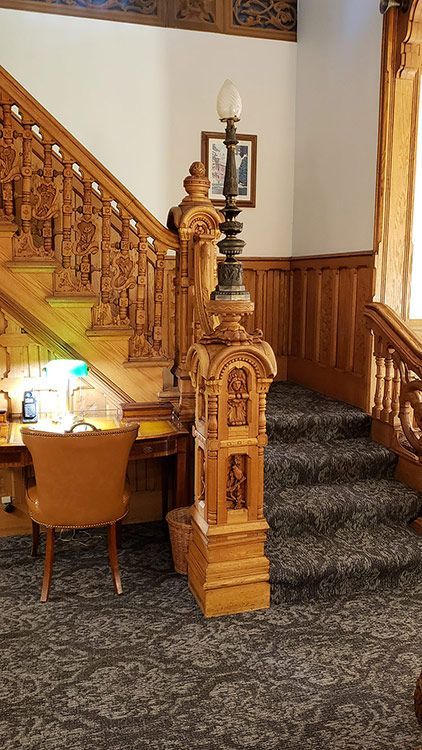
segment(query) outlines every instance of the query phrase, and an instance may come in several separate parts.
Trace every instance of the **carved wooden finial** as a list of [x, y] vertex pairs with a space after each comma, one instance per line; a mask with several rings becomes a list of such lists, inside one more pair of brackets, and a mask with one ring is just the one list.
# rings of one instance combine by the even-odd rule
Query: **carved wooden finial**
[[182, 200], [182, 206], [191, 205], [204, 204], [211, 205], [211, 201], [209, 197], [210, 180], [207, 178], [205, 165], [201, 162], [197, 161], [192, 163], [189, 170], [189, 174], [185, 179], [183, 184], [188, 195]]

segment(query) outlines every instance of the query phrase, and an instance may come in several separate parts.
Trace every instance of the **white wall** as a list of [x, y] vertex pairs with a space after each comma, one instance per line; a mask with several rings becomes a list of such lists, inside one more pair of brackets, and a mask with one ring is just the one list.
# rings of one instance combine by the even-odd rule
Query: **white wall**
[[149, 27], [138, 25], [9, 10], [0, 11], [0, 63], [128, 187], [145, 206], [165, 224], [168, 207], [178, 203], [184, 194], [182, 183], [191, 162], [200, 158], [200, 135], [202, 130], [222, 130], [215, 111], [216, 94], [225, 78], [231, 78], [241, 91], [244, 106], [240, 132], [258, 134], [257, 209], [245, 209], [241, 216], [245, 224], [246, 255], [290, 255], [292, 247], [296, 62], [296, 45], [291, 43]]
[[296, 114], [296, 141], [293, 252], [297, 255], [372, 250], [375, 194], [382, 18], [379, 12], [377, 0], [300, 0]]

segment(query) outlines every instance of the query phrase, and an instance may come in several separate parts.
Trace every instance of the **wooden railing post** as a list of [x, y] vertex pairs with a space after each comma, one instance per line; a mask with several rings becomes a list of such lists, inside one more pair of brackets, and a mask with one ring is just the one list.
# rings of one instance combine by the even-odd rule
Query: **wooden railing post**
[[264, 548], [268, 526], [263, 513], [264, 450], [267, 440], [265, 421], [266, 394], [276, 372], [275, 356], [270, 346], [262, 340], [262, 332], [249, 335], [240, 323], [241, 318], [253, 311], [253, 303], [214, 301], [209, 303], [209, 312], [220, 317], [222, 322], [211, 334], [203, 337], [199, 343], [193, 345], [188, 354], [187, 363], [196, 392], [195, 445], [195, 502], [192, 515], [192, 537], [189, 549], [188, 578], [190, 587], [205, 616], [214, 616], [269, 607], [269, 564]]
[[213, 205], [208, 194], [210, 185], [204, 166], [201, 162], [195, 162], [190, 166], [189, 174], [183, 182], [187, 195], [178, 207], [171, 209], [168, 222], [169, 229], [178, 230], [180, 246], [177, 252], [175, 286], [176, 297], [175, 326], [175, 360], [173, 370], [179, 394], [178, 412], [182, 421], [192, 421], [195, 411], [195, 395], [187, 367], [187, 353], [191, 345], [203, 335], [211, 333], [216, 322], [213, 315], [209, 313], [206, 303], [215, 284], [217, 259], [216, 241], [220, 234], [219, 225], [223, 218]]

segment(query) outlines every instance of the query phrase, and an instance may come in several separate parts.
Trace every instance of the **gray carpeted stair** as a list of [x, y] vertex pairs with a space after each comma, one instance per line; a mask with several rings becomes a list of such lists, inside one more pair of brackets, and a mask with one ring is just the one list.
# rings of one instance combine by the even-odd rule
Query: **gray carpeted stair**
[[360, 410], [290, 383], [276, 383], [268, 396], [268, 422], [269, 443], [265, 459], [265, 493], [266, 515], [270, 528], [267, 550], [271, 565], [272, 602], [298, 602], [316, 598], [328, 599], [361, 591], [382, 590], [422, 578], [422, 540], [407, 527], [408, 522], [419, 514], [422, 506], [422, 496], [393, 479], [396, 457], [389, 451], [369, 439], [371, 419]]

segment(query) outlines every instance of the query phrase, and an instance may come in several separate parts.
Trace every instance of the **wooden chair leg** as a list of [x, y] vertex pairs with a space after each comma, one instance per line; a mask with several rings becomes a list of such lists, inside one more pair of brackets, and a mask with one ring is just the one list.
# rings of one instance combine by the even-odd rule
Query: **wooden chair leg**
[[33, 557], [37, 557], [40, 539], [40, 528], [39, 524], [32, 520], [32, 551], [31, 553]]
[[54, 552], [55, 532], [53, 528], [48, 528], [47, 527], [45, 560], [44, 567], [44, 572], [41, 595], [40, 599], [43, 603], [47, 602], [51, 584], [53, 566], [54, 556]]
[[116, 524], [113, 524], [108, 527], [108, 550], [109, 562], [112, 574], [115, 591], [118, 594], [122, 594], [122, 588], [120, 576], [118, 558], [117, 551], [117, 547]]
[[120, 520], [116, 522], [116, 539], [117, 549], [119, 550], [121, 549], [122, 537], [122, 520]]

